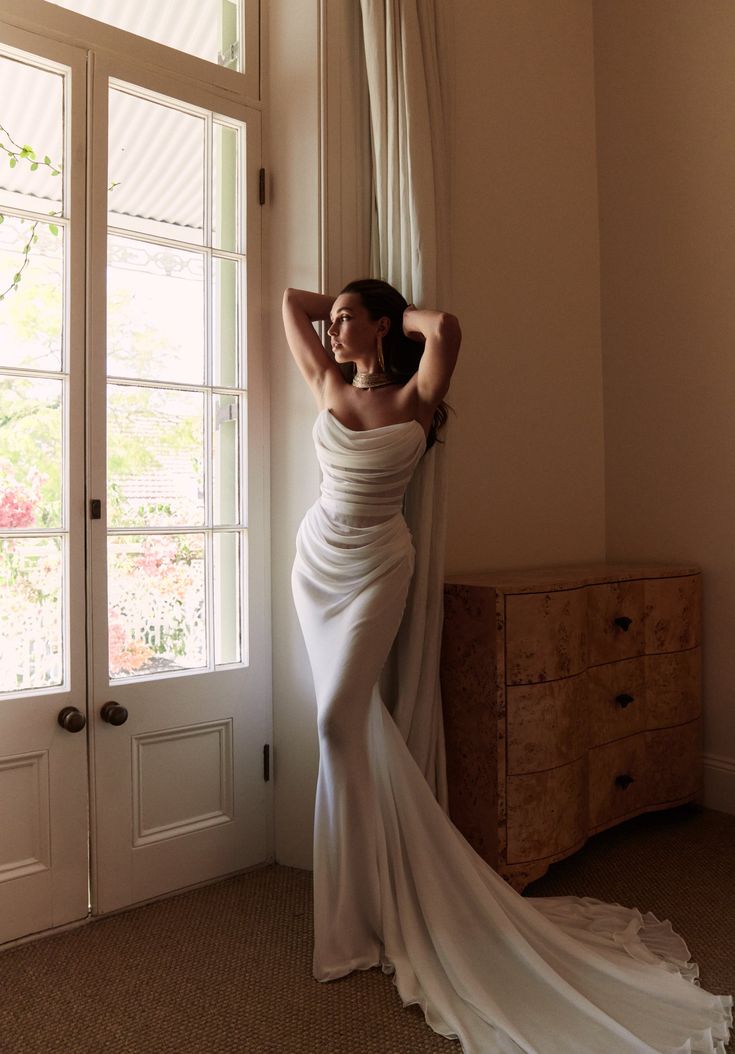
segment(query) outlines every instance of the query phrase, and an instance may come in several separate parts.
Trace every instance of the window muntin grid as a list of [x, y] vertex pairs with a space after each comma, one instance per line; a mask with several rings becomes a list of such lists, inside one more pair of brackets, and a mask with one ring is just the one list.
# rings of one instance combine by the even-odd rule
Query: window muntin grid
[[0, 48], [0, 97], [3, 101], [0, 140], [3, 146], [0, 170], [0, 457], [0, 695], [69, 688], [69, 366], [68, 343], [69, 315], [69, 100], [70, 68], [14, 49]]
[[[246, 389], [244, 303], [245, 278], [243, 178], [246, 145], [244, 124], [117, 81], [110, 88], [110, 113], [134, 115], [136, 120], [110, 120], [108, 307], [108, 473], [109, 561], [108, 606], [111, 679], [120, 679], [246, 663], [247, 531], [245, 504]], [[201, 163], [199, 187], [168, 179], [172, 164], [159, 162], [121, 197], [112, 159], [130, 154], [125, 139], [139, 135], [143, 127], [158, 141], [159, 130], [177, 128]], [[169, 136], [165, 149], [175, 156], [178, 145]], [[157, 579], [160, 587], [154, 603], [149, 584]], [[124, 178], [136, 179], [134, 165]], [[192, 129], [200, 138], [193, 146]], [[157, 180], [169, 187], [166, 195]]]

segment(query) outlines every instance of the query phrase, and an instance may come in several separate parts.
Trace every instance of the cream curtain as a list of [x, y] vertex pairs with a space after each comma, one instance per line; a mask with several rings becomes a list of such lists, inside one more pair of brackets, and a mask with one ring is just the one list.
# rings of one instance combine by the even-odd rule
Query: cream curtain
[[375, 205], [372, 251], [373, 271], [398, 288], [408, 300], [431, 308], [445, 296], [444, 267], [447, 237], [447, 171], [437, 34], [437, 13], [435, 0], [361, 0], [362, 21], [370, 107]]
[[[436, 308], [445, 292], [446, 200], [446, 160], [439, 71], [436, 9], [434, 0], [361, 0], [362, 20], [370, 106], [375, 207], [371, 253], [373, 273], [400, 289], [407, 299], [423, 307]], [[444, 442], [437, 443], [422, 460], [406, 495], [406, 514], [416, 552], [416, 567], [404, 618], [380, 689], [404, 738], [436, 797], [446, 809], [447, 795], [439, 673], [443, 604], [444, 553], [446, 514], [446, 475]]]

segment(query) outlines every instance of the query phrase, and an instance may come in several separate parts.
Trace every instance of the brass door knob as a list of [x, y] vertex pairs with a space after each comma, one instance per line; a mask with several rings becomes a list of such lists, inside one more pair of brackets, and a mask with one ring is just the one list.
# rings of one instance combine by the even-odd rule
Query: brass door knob
[[82, 731], [86, 725], [86, 717], [77, 707], [71, 706], [67, 706], [61, 710], [58, 716], [58, 724], [68, 732], [75, 733]]
[[125, 723], [128, 717], [128, 712], [125, 707], [113, 701], [109, 701], [101, 707], [100, 715], [103, 721], [115, 726], [119, 726]]

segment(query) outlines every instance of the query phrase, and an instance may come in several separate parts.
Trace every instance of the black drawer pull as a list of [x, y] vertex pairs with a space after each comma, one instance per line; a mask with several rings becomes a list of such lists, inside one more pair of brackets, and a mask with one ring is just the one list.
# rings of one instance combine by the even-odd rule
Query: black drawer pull
[[621, 708], [625, 708], [633, 702], [634, 702], [634, 698], [632, 695], [625, 693], [621, 693], [615, 697], [615, 701]]
[[634, 780], [629, 774], [625, 773], [616, 776], [615, 780], [615, 784], [622, 789], [626, 790]]
[[632, 624], [633, 620], [628, 617], [624, 616], [619, 616], [614, 619], [614, 624], [620, 628], [626, 633]]

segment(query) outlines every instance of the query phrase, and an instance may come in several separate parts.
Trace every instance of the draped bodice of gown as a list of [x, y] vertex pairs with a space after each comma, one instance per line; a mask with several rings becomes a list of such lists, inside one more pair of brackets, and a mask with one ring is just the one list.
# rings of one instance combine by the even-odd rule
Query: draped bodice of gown
[[383, 521], [401, 512], [405, 491], [417, 464], [425, 449], [426, 441], [422, 427], [416, 420], [360, 431], [353, 430], [344, 425], [328, 410], [323, 410], [317, 417], [313, 431], [315, 446], [322, 472], [321, 505], [334, 518], [353, 525]]
[[515, 892], [472, 850], [437, 802], [380, 695], [381, 674], [402, 619], [415, 559], [410, 533], [401, 511], [405, 489], [425, 449], [424, 431], [415, 420], [364, 431], [351, 430], [327, 411], [319, 413], [313, 432], [323, 477], [321, 495], [306, 514], [299, 529], [292, 579], [294, 597], [312, 670], [316, 695], [320, 752], [314, 828], [314, 975], [324, 981], [376, 965], [392, 973], [403, 1003], [418, 1003], [435, 1031], [459, 1039], [465, 1054], [724, 1054], [732, 1018], [732, 997], [709, 994], [693, 982], [697, 972], [683, 940], [653, 915], [586, 897], [526, 898]]

